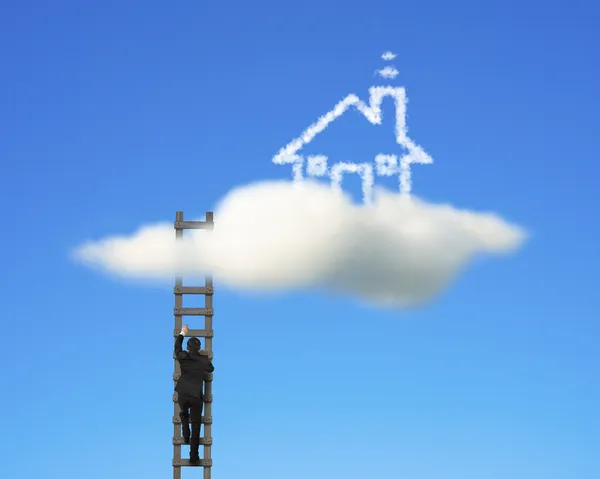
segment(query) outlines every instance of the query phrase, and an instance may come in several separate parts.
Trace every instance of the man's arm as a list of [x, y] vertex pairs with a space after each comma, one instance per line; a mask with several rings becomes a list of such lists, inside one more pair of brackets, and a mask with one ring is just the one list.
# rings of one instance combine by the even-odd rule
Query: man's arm
[[183, 340], [185, 335], [188, 330], [188, 326], [184, 324], [184, 326], [177, 337], [175, 341], [174, 352], [174, 358], [179, 360], [187, 357], [188, 353], [182, 350]]

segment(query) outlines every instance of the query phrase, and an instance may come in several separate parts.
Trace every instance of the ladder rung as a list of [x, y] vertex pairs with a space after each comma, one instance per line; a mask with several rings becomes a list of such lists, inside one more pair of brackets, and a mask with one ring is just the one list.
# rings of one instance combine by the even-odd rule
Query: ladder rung
[[214, 308], [174, 308], [174, 315], [183, 316], [210, 316], [214, 314]]
[[[211, 373], [207, 373], [205, 376], [205, 381], [212, 381], [213, 379], [213, 374]], [[173, 380], [176, 381], [180, 378], [181, 374], [179, 373], [174, 373], [173, 376]]]
[[[204, 424], [212, 424], [212, 416], [202, 416], [201, 419], [201, 423]], [[173, 416], [173, 424], [181, 424], [181, 418], [178, 416]]]
[[174, 229], [178, 230], [191, 229], [213, 229], [214, 225], [214, 222], [199, 221], [174, 221]]
[[213, 351], [200, 350], [199, 354], [207, 357], [212, 360], [214, 356], [213, 353]]
[[203, 356], [207, 356], [208, 358], [212, 360], [214, 356], [213, 353], [213, 351], [200, 350], [199, 353], [199, 354]]
[[[211, 437], [207, 438], [201, 438], [203, 437], [199, 438], [199, 445], [212, 445], [213, 441]], [[185, 445], [184, 440], [183, 442], [183, 437], [173, 437], [173, 445]]]
[[[213, 396], [211, 395], [203, 395], [202, 398], [204, 403], [212, 403], [213, 401]], [[173, 402], [177, 402], [178, 400], [178, 394], [177, 392], [172, 395]]]
[[[190, 337], [193, 336], [200, 337], [211, 338], [215, 335], [214, 334], [213, 330], [191, 329], [186, 333], [186, 337]], [[179, 336], [180, 330], [176, 329], [173, 331], [174, 337]]]
[[205, 287], [183, 286], [174, 286], [174, 294], [198, 294], [211, 295], [214, 293], [214, 289], [211, 287]]
[[186, 466], [195, 466], [208, 467], [212, 467], [212, 460], [210, 459], [200, 459], [200, 460], [193, 463], [191, 463], [189, 459], [173, 459], [173, 466], [175, 467]]

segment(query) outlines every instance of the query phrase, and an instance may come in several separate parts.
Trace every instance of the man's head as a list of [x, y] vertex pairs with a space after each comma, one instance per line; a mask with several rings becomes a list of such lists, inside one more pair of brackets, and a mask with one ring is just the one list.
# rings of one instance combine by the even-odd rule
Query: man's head
[[194, 337], [190, 337], [187, 343], [187, 350], [192, 353], [196, 353], [199, 352], [200, 348], [200, 341], [198, 338]]

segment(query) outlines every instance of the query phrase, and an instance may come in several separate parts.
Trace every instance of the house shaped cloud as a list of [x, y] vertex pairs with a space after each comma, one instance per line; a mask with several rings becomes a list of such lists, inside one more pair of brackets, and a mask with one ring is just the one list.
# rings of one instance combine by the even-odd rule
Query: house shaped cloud
[[[403, 87], [376, 86], [369, 88], [369, 101], [368, 105], [353, 94], [349, 94], [332, 109], [307, 128], [300, 136], [290, 142], [273, 157], [273, 163], [281, 165], [292, 165], [294, 181], [303, 181], [305, 164], [309, 176], [324, 176], [329, 174], [333, 187], [341, 188], [342, 173], [359, 173], [362, 178], [365, 202], [369, 202], [373, 181], [374, 172], [379, 176], [391, 176], [396, 174], [399, 176], [400, 190], [402, 194], [409, 195], [411, 191], [411, 163], [430, 164], [434, 161], [424, 150], [407, 136], [406, 117], [406, 92]], [[359, 111], [371, 124], [382, 125], [382, 102], [385, 97], [393, 97], [395, 105], [395, 134], [397, 144], [404, 148], [405, 153], [401, 156], [390, 154], [379, 154], [375, 156], [375, 170], [371, 163], [354, 164], [350, 163], [339, 163], [328, 168], [326, 155], [316, 155], [305, 158], [299, 154], [300, 150], [322, 132], [334, 121], [352, 107]]]

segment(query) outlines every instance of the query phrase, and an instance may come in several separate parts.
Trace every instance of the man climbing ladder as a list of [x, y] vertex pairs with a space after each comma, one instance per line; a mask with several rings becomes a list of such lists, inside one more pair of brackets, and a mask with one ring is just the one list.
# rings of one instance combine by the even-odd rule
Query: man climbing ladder
[[214, 366], [208, 357], [200, 354], [200, 340], [195, 337], [188, 338], [187, 351], [183, 351], [182, 347], [184, 337], [189, 331], [188, 325], [184, 325], [180, 333], [175, 340], [174, 357], [178, 360], [181, 370], [181, 375], [174, 389], [178, 394], [178, 401], [180, 408], [183, 441], [190, 444], [190, 462], [199, 462], [199, 448], [201, 421], [202, 415], [204, 382], [209, 374], [214, 371]]

